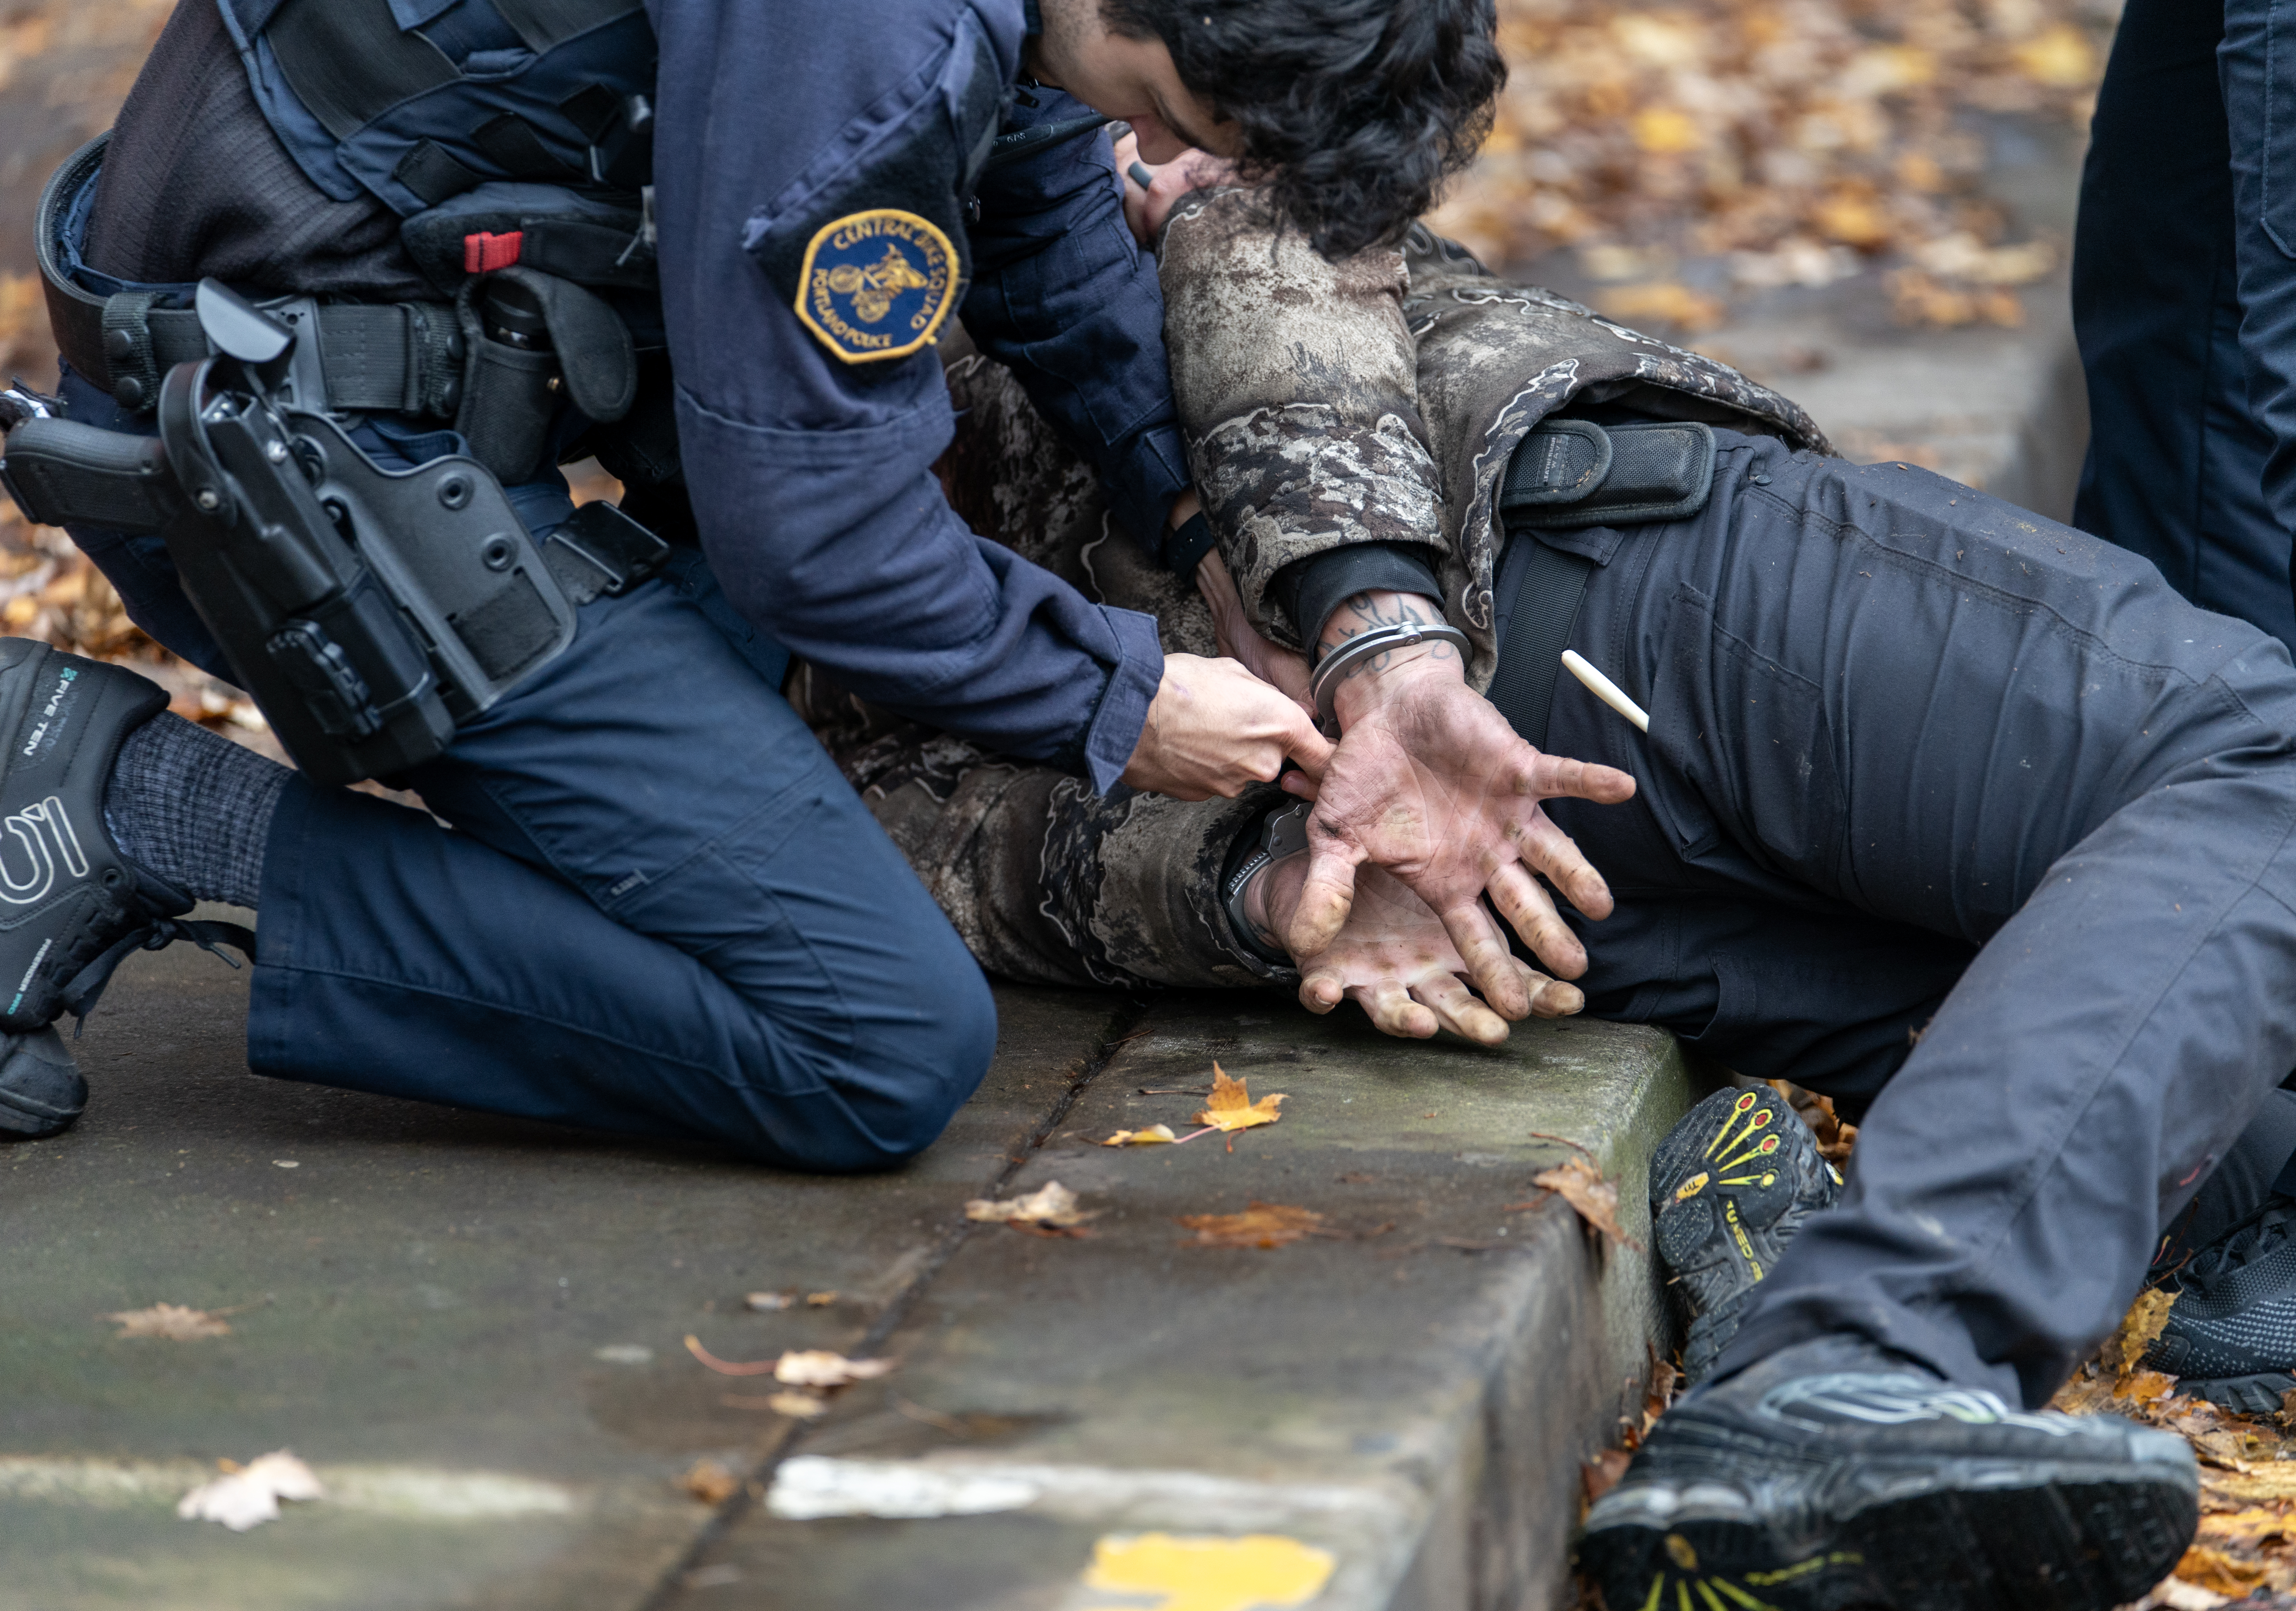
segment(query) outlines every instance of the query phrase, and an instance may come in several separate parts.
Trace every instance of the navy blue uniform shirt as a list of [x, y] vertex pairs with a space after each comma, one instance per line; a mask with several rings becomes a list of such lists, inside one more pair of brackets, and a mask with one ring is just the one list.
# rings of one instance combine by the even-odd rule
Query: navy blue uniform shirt
[[749, 617], [864, 698], [1022, 757], [1053, 762], [1111, 788], [1131, 755], [1162, 673], [1152, 617], [1093, 604], [1051, 574], [964, 527], [929, 468], [952, 438], [955, 418], [930, 337], [958, 315], [983, 351], [1013, 367], [1034, 402], [1103, 477], [1119, 524], [1152, 543], [1187, 477], [1172, 409], [1154, 266], [1128, 233], [1105, 133], [1058, 140], [1016, 161], [983, 162], [996, 133], [1084, 115], [1081, 105], [1053, 90], [1015, 92], [1025, 35], [1022, 0], [647, 0], [660, 45], [655, 174], [664, 311], [675, 371], [683, 458], [706, 553], [728, 595]]

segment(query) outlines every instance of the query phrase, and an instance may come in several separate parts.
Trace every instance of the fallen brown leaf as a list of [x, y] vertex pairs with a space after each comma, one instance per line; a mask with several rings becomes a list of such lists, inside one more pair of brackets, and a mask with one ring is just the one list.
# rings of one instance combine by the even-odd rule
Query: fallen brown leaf
[[1229, 1133], [1278, 1122], [1280, 1116], [1275, 1108], [1286, 1099], [1284, 1093], [1275, 1093], [1261, 1098], [1256, 1104], [1249, 1099], [1246, 1081], [1229, 1077], [1216, 1061], [1214, 1065], [1215, 1080], [1212, 1092], [1204, 1109], [1193, 1116], [1192, 1122]]
[[2220, 1550], [2195, 1543], [2186, 1550], [2173, 1571], [2178, 1580], [2235, 1599], [2243, 1598], [2267, 1580], [2268, 1569], [2260, 1563], [2237, 1560]]
[[158, 1337], [180, 1342], [229, 1335], [232, 1328], [215, 1313], [160, 1302], [146, 1309], [112, 1313], [101, 1317], [121, 1326], [117, 1337]]
[[2176, 1378], [2157, 1371], [2141, 1370], [2116, 1382], [2112, 1391], [2113, 1399], [2146, 1404], [2174, 1394]]
[[1639, 1248], [1640, 1245], [1624, 1232], [1618, 1221], [1618, 1196], [1616, 1184], [1604, 1179], [1597, 1167], [1585, 1158], [1574, 1157], [1534, 1177], [1534, 1183], [1562, 1196], [1584, 1220], [1619, 1244]]
[[721, 1504], [741, 1488], [742, 1478], [716, 1460], [705, 1457], [697, 1460], [693, 1467], [676, 1479], [676, 1486], [700, 1502], [711, 1506]]
[[1254, 1199], [1242, 1214], [1182, 1216], [1177, 1222], [1197, 1234], [1185, 1246], [1270, 1248], [1305, 1238], [1316, 1231], [1324, 1216], [1304, 1207], [1267, 1204]]
[[1168, 1125], [1159, 1124], [1138, 1130], [1119, 1130], [1098, 1144], [1109, 1147], [1137, 1146], [1175, 1142], [1177, 1139]]
[[825, 1307], [834, 1304], [840, 1296], [837, 1290], [833, 1289], [807, 1294], [803, 1300], [808, 1307]]
[[1633, 1457], [1626, 1449], [1604, 1449], [1591, 1460], [1582, 1463], [1582, 1488], [1585, 1504], [1590, 1506], [1614, 1487], [1623, 1476]]
[[1021, 1223], [1056, 1227], [1072, 1226], [1094, 1215], [1079, 1210], [1076, 1193], [1053, 1181], [1034, 1192], [1020, 1197], [1003, 1200], [972, 1199], [964, 1206], [967, 1220], [983, 1223]]
[[815, 1394], [802, 1392], [781, 1392], [767, 1396], [767, 1406], [777, 1413], [794, 1419], [812, 1419], [825, 1414], [828, 1407], [825, 1400]]
[[2165, 1329], [2177, 1295], [2158, 1289], [2141, 1292], [2112, 1337], [2108, 1339], [2100, 1353], [2103, 1362], [2120, 1381], [2128, 1381], [2140, 1368], [2144, 1355]]

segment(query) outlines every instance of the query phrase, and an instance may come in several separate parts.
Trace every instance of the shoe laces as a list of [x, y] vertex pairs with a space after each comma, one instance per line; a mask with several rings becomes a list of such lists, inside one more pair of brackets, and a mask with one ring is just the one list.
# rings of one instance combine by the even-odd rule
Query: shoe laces
[[2207, 1247], [2197, 1251], [2180, 1274], [2180, 1285], [2203, 1296], [2213, 1284], [2255, 1263], [2285, 1242], [2296, 1228], [2296, 1198], [2276, 1196], [2259, 1213]]
[[84, 1032], [86, 1020], [95, 1007], [120, 964], [136, 950], [158, 951], [178, 941], [187, 941], [220, 958], [235, 969], [242, 965], [219, 948], [227, 944], [253, 960], [257, 951], [255, 933], [242, 925], [216, 920], [157, 917], [119, 938], [78, 972], [65, 987], [66, 1010], [76, 1018], [75, 1040]]

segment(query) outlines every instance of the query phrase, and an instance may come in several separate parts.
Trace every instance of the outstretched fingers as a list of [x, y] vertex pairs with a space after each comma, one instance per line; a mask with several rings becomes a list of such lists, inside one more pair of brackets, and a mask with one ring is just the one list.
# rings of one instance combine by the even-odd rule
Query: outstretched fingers
[[1516, 769], [1515, 792], [1539, 797], [1575, 797], [1603, 804], [1619, 804], [1631, 798], [1636, 790], [1634, 776], [1616, 768], [1533, 750]]
[[1579, 938], [1561, 919], [1551, 897], [1521, 863], [1508, 863], [1493, 872], [1488, 890], [1494, 905], [1546, 966], [1554, 974], [1564, 979], [1578, 977], [1587, 970], [1587, 956]]
[[1444, 908], [1439, 914], [1447, 934], [1480, 993], [1499, 1016], [1511, 1020], [1521, 1019], [1529, 1012], [1529, 996], [1515, 958], [1480, 898], [1470, 898]]
[[1504, 1044], [1509, 1034], [1508, 1024], [1455, 977], [1447, 974], [1413, 985], [1409, 994], [1435, 1015], [1442, 1026], [1463, 1037], [1490, 1047]]
[[1401, 1038], [1431, 1039], [1442, 1026], [1436, 1011], [1413, 999], [1413, 995], [1399, 980], [1390, 977], [1350, 989], [1349, 994], [1358, 1002], [1381, 1032]]

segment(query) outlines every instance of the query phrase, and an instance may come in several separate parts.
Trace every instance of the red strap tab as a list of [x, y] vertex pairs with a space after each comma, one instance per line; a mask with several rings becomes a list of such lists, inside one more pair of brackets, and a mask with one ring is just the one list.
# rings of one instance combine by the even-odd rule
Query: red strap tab
[[519, 262], [523, 241], [522, 232], [496, 234], [481, 232], [466, 235], [464, 239], [464, 270], [472, 274], [488, 273], [512, 266]]

